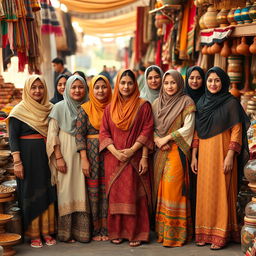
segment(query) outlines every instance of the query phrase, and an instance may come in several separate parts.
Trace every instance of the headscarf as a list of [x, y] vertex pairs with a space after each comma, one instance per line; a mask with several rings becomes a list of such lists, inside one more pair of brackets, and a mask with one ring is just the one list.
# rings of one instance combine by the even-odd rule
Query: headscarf
[[60, 79], [64, 77], [66, 80], [70, 77], [69, 76], [65, 74], [61, 74], [56, 78], [55, 83], [55, 89], [53, 98], [49, 101], [54, 104], [55, 104], [62, 100], [63, 100], [63, 95], [60, 94], [57, 89], [58, 83]]
[[160, 72], [161, 80], [163, 76], [163, 72], [161, 68], [155, 65], [151, 65], [145, 70], [144, 79], [144, 86], [141, 92], [141, 98], [143, 98], [147, 100], [152, 104], [156, 98], [157, 99], [159, 97], [160, 89], [162, 88], [156, 89], [158, 90], [151, 89], [148, 85], [147, 80], [147, 76], [148, 78], [149, 72], [153, 71], [151, 69], [151, 68], [159, 70]]
[[[58, 121], [58, 126], [59, 124], [60, 129], [72, 135], [76, 134], [75, 133], [75, 130], [76, 122], [78, 111], [78, 107], [82, 104], [88, 100], [88, 93], [87, 89], [86, 82], [81, 76], [77, 75], [73, 75], [69, 77], [67, 81], [66, 86], [63, 97], [64, 97], [64, 100], [59, 102], [55, 105], [54, 106], [49, 116], [49, 117], [54, 119]], [[85, 88], [86, 92], [84, 98], [80, 101], [79, 102], [74, 100], [70, 97], [70, 90], [72, 85], [76, 80], [80, 80], [83, 84]]]
[[[105, 107], [111, 102], [112, 94], [112, 92], [110, 84], [108, 80], [105, 76], [101, 75], [98, 75], [93, 78], [89, 86], [89, 101], [85, 103], [81, 106], [84, 110], [88, 116], [90, 122], [95, 129], [99, 130]], [[108, 95], [105, 102], [102, 102], [97, 99], [94, 95], [94, 91], [93, 91], [95, 84], [99, 79], [103, 79], [105, 82], [108, 88]]]
[[[186, 73], [185, 88], [185, 93], [191, 97], [194, 101], [196, 104], [200, 98], [205, 92], [205, 76], [204, 72], [202, 68], [198, 66], [193, 66], [188, 69]], [[197, 70], [199, 73], [202, 79], [202, 84], [200, 88], [196, 89], [192, 89], [189, 85], [188, 81], [191, 74], [194, 70]]]
[[89, 92], [89, 88], [87, 82], [85, 73], [81, 71], [76, 71], [71, 75], [75, 75], [76, 73], [83, 78], [86, 82], [87, 89]]
[[128, 130], [131, 126], [136, 116], [137, 112], [139, 108], [145, 101], [139, 98], [140, 95], [137, 82], [135, 78], [134, 84], [135, 82], [135, 89], [133, 93], [129, 98], [125, 100], [121, 95], [119, 91], [119, 84], [123, 73], [129, 70], [130, 69], [124, 69], [120, 71], [119, 70], [117, 77], [114, 89], [114, 91], [110, 107], [110, 112], [111, 118], [114, 123], [116, 127], [122, 130]]
[[171, 69], [166, 72], [163, 77], [162, 82], [163, 84], [167, 75], [171, 75], [176, 82], [178, 86], [178, 91], [174, 95], [170, 96], [166, 93], [163, 86], [161, 87], [160, 94], [158, 99], [154, 101], [153, 105], [152, 105], [155, 123], [155, 131], [158, 136], [162, 137], [166, 136], [170, 127], [175, 120], [186, 107], [191, 106], [192, 110], [190, 111], [195, 111], [195, 105], [192, 99], [184, 93], [184, 82], [183, 78], [179, 72], [175, 70]]
[[[52, 108], [52, 104], [49, 102], [48, 95], [47, 87], [44, 78], [38, 75], [32, 75], [26, 79], [24, 88], [22, 96], [22, 101], [13, 108], [6, 120], [8, 125], [9, 117], [14, 117], [25, 123], [34, 129], [42, 135], [46, 137], [48, 129], [48, 116]], [[40, 103], [34, 100], [30, 95], [30, 91], [32, 84], [38, 79], [41, 81], [45, 89], [43, 98]]]
[[206, 85], [205, 93], [200, 99], [197, 104], [196, 121], [196, 128], [199, 138], [204, 139], [210, 138], [219, 134], [231, 128], [238, 123], [242, 123], [242, 147], [241, 152], [238, 157], [238, 164], [240, 172], [239, 181], [241, 180], [242, 171], [245, 164], [249, 158], [249, 153], [247, 135], [247, 131], [250, 125], [249, 119], [242, 107], [239, 101], [233, 96], [229, 92], [230, 79], [229, 78], [225, 71], [218, 67], [214, 67], [209, 69], [206, 75], [206, 80], [211, 73], [215, 73], [219, 76], [221, 80], [222, 86], [221, 90], [217, 94], [213, 94], [208, 90]]

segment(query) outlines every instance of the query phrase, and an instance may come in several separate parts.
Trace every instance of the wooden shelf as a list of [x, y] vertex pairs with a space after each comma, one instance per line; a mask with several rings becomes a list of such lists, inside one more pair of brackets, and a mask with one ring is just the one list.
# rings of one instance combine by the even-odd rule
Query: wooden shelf
[[[216, 29], [221, 29], [234, 27], [234, 29], [231, 35], [231, 37], [235, 37], [250, 36], [256, 36], [256, 23], [251, 23], [249, 24], [233, 25], [225, 27], [221, 27], [215, 28]], [[214, 30], [214, 27], [210, 29], [205, 29], [200, 31], [206, 32], [209, 32]]]
[[149, 14], [152, 14], [158, 12], [158, 11], [167, 12], [171, 10], [180, 10], [182, 7], [182, 5], [166, 5], [168, 4], [164, 5], [160, 7], [149, 11]]

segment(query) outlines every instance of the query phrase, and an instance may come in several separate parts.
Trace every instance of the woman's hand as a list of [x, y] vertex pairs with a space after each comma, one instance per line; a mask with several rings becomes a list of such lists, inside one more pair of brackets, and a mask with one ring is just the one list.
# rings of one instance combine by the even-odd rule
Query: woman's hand
[[234, 160], [232, 156], [227, 155], [224, 160], [224, 164], [223, 168], [224, 170], [224, 174], [226, 174], [232, 170], [233, 168]]
[[191, 165], [191, 169], [194, 174], [197, 174], [198, 168], [198, 164], [197, 157], [193, 156], [192, 155]]
[[154, 141], [157, 147], [161, 149], [162, 147], [162, 146], [166, 145], [169, 141], [170, 140], [168, 135], [162, 138], [158, 137], [154, 139]]
[[65, 162], [63, 158], [58, 158], [60, 159], [56, 160], [57, 163], [57, 167], [58, 171], [59, 171], [64, 174], [67, 173], [67, 167]]
[[84, 175], [87, 177], [90, 177], [90, 165], [89, 161], [85, 159], [81, 159], [82, 170]]
[[24, 179], [24, 170], [23, 165], [21, 162], [20, 164], [14, 165], [14, 173], [16, 177], [20, 179]]
[[128, 159], [132, 157], [134, 155], [134, 151], [130, 148], [128, 148], [126, 149], [120, 150], [121, 152], [125, 154]]
[[128, 161], [129, 158], [128, 158], [126, 154], [122, 152], [124, 150], [116, 150], [117, 152], [116, 151], [115, 156], [120, 162], [124, 162]]
[[148, 159], [143, 157], [142, 157], [139, 163], [139, 174], [141, 175], [145, 174], [148, 170]]
[[163, 151], [169, 151], [171, 149], [170, 145], [166, 144], [162, 146], [161, 149]]

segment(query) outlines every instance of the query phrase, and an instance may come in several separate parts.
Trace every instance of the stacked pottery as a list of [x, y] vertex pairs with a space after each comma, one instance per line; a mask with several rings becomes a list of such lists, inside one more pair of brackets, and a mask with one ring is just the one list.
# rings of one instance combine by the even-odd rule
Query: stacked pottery
[[249, 15], [250, 8], [252, 7], [248, 1], [246, 4], [246, 8], [245, 6], [241, 11], [241, 19], [242, 19], [244, 24], [248, 24], [252, 22], [252, 20]]
[[227, 19], [230, 25], [237, 25], [237, 23], [234, 17], [234, 13], [236, 9], [237, 8], [232, 8], [229, 12], [227, 16]]
[[243, 23], [243, 21], [241, 17], [241, 8], [239, 7], [235, 10], [234, 14], [234, 18], [236, 21], [238, 25], [244, 24]]
[[199, 22], [200, 29], [206, 29], [207, 27], [204, 22], [204, 15], [206, 14], [204, 14], [200, 17]]
[[[255, 114], [256, 112], [256, 101], [253, 97], [248, 101], [247, 106], [247, 108], [246, 113], [249, 114]], [[255, 190], [256, 192], [256, 187]]]
[[217, 15], [217, 21], [220, 27], [225, 27], [229, 25], [228, 23], [227, 16], [229, 12], [229, 10], [223, 8]]
[[251, 8], [250, 7], [249, 14], [250, 17], [253, 21], [253, 23], [256, 23], [256, 0]]
[[227, 72], [230, 78], [231, 86], [230, 93], [234, 96], [239, 98], [240, 97], [240, 93], [237, 87], [240, 82], [241, 84], [242, 80], [243, 67], [242, 64], [242, 57], [240, 56], [236, 56], [232, 55], [228, 57], [228, 67]]
[[218, 13], [216, 9], [212, 6], [209, 6], [206, 13], [204, 15], [204, 24], [205, 24], [207, 28], [213, 28], [218, 27], [217, 19], [217, 15]]

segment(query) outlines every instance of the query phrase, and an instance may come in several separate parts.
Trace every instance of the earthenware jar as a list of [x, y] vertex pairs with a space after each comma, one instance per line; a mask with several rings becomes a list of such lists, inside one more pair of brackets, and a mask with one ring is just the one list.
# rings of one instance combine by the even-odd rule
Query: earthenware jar
[[247, 1], [246, 6], [247, 7], [244, 7], [241, 11], [241, 19], [242, 19], [244, 24], [248, 24], [252, 22], [252, 20], [249, 15], [250, 8], [253, 6], [251, 6], [249, 1]]
[[249, 46], [246, 42], [246, 37], [242, 37], [241, 42], [237, 47], [236, 49], [238, 54], [241, 54], [247, 56], [250, 54], [249, 50]]
[[248, 185], [253, 192], [256, 192], [256, 160], [249, 160], [245, 166], [244, 169], [244, 174], [246, 178], [249, 182], [249, 184]]
[[245, 209], [245, 213], [246, 217], [254, 219], [256, 219], [256, 197], [253, 197], [251, 201], [246, 205]]
[[220, 52], [222, 48], [218, 43], [214, 43], [211, 47], [211, 50], [212, 54], [215, 54]]
[[201, 29], [206, 29], [207, 28], [205, 24], [204, 19], [205, 14], [204, 14], [200, 17], [199, 21], [199, 25]]
[[249, 49], [250, 53], [255, 54], [256, 54], [256, 37], [254, 37], [253, 42], [250, 46]]
[[226, 39], [226, 42], [225, 40], [222, 48], [220, 54], [222, 57], [227, 57], [231, 54], [231, 50], [228, 45], [228, 41]]
[[254, 1], [254, 3], [252, 7], [250, 8], [249, 13], [250, 18], [253, 20], [253, 23], [256, 23], [256, 1]]
[[217, 15], [217, 21], [220, 27], [225, 27], [229, 25], [227, 18], [227, 16], [229, 12], [229, 10], [223, 8]]
[[207, 45], [204, 45], [202, 49], [202, 53], [203, 55], [207, 55], [208, 54], [207, 51]]
[[232, 45], [231, 48], [231, 54], [233, 55], [237, 55], [238, 54], [236, 49], [237, 45], [237, 39], [233, 39]]
[[256, 236], [256, 219], [252, 219], [247, 217], [244, 217], [244, 225], [241, 231], [241, 248], [244, 253], [250, 248], [248, 247], [252, 247], [253, 241]]
[[234, 18], [238, 24], [239, 25], [243, 24], [243, 21], [241, 17], [241, 8], [239, 7], [235, 10], [234, 14]]
[[227, 19], [230, 25], [237, 25], [237, 23], [235, 19], [234, 18], [234, 13], [236, 9], [237, 8], [232, 8], [229, 12], [227, 16]]
[[205, 12], [204, 18], [204, 22], [207, 28], [214, 28], [218, 26], [217, 20], [217, 16], [218, 12], [217, 11], [213, 6], [209, 6], [206, 13]]

